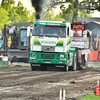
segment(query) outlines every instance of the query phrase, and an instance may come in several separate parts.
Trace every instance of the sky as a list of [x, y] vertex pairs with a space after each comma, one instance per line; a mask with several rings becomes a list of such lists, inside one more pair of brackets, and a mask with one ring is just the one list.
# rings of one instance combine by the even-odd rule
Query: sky
[[31, 0], [15, 0], [15, 1], [17, 5], [18, 1], [21, 1], [24, 7], [27, 7], [28, 10], [32, 10], [33, 8], [31, 4]]
[[[15, 4], [17, 5], [18, 1], [21, 1], [24, 7], [28, 7], [26, 8], [31, 11], [32, 9], [33, 11], [33, 8], [31, 4], [31, 0], [15, 0]], [[96, 12], [92, 14], [92, 17], [100, 17], [100, 12], [96, 11], [94, 11]], [[59, 12], [59, 9], [56, 9], [56, 12]], [[0, 4], [1, 2], [3, 0], [0, 0]]]

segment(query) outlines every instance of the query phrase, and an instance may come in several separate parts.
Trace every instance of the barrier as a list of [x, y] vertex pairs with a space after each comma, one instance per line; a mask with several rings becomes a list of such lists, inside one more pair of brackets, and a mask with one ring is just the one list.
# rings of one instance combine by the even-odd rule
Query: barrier
[[10, 61], [8, 61], [8, 57], [6, 56], [0, 56], [0, 65], [10, 65]]
[[65, 96], [66, 90], [60, 90], [59, 99], [60, 100], [65, 100]]
[[92, 62], [100, 62], [100, 53], [97, 51], [91, 51], [90, 53], [90, 57], [89, 61]]

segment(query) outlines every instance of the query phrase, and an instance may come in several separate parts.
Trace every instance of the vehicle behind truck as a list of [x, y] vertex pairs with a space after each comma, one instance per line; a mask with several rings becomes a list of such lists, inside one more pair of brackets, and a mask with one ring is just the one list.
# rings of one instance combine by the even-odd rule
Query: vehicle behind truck
[[[48, 69], [59, 68], [63, 69], [64, 71], [68, 71], [69, 69], [74, 70], [80, 69], [81, 61], [81, 56], [83, 52], [80, 52], [78, 51], [82, 49], [77, 49], [79, 48], [75, 46], [71, 46], [71, 39], [72, 35], [71, 24], [69, 22], [51, 21], [38, 21], [34, 22], [33, 30], [30, 41], [30, 59], [31, 69], [34, 70], [35, 70], [41, 67], [44, 68]], [[77, 54], [80, 53], [80, 55]], [[79, 66], [77, 65], [80, 64]]]
[[[92, 31], [88, 30], [85, 30], [86, 24], [78, 23], [75, 23], [71, 24], [71, 32], [72, 30], [71, 35], [71, 47], [76, 48], [77, 53], [77, 57], [76, 58], [78, 59], [74, 60], [77, 62], [76, 65], [77, 66], [75, 70], [79, 69], [83, 69], [88, 67], [89, 60], [90, 58], [90, 54], [91, 40]], [[75, 36], [76, 32], [78, 34], [79, 35]]]
[[[8, 25], [7, 24], [5, 30], [3, 29], [4, 32], [3, 32], [3, 36], [1, 37], [0, 38], [0, 46], [1, 44], [0, 49], [0, 54], [1, 56], [5, 54], [5, 49], [6, 51], [6, 55], [8, 55], [9, 62], [10, 61], [12, 61], [13, 57], [14, 57], [16, 56], [19, 62], [29, 62], [29, 58], [30, 44], [30, 37], [27, 36], [27, 27], [30, 26], [31, 28], [32, 31], [33, 26], [30, 25], [34, 25], [33, 24], [32, 22], [28, 22], [26, 23], [12, 23]], [[6, 43], [5, 41], [6, 38]], [[3, 39], [1, 38], [3, 37]], [[5, 32], [5, 35], [4, 33]]]

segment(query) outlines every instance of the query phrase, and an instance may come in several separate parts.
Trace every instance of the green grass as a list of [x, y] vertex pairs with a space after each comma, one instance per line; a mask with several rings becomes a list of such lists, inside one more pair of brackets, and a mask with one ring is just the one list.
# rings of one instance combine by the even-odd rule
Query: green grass
[[91, 62], [90, 61], [89, 66], [100, 66], [100, 62]]
[[16, 63], [21, 64], [28, 64], [30, 63], [18, 62]]
[[96, 96], [95, 94], [90, 94], [80, 99], [76, 99], [79, 100], [100, 100], [100, 96]]
[[16, 65], [30, 65], [30, 63], [18, 62], [17, 61]]

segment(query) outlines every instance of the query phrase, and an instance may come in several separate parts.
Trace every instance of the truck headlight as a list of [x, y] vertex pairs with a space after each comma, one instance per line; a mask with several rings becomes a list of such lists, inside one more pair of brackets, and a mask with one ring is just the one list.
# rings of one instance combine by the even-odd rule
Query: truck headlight
[[33, 60], [33, 62], [36, 62], [36, 60]]
[[36, 57], [30, 57], [30, 59], [36, 59]]
[[63, 58], [64, 58], [64, 55], [61, 54], [60, 57]]
[[59, 61], [59, 63], [64, 63], [61, 61]]
[[32, 53], [32, 56], [36, 56], [36, 53]]

